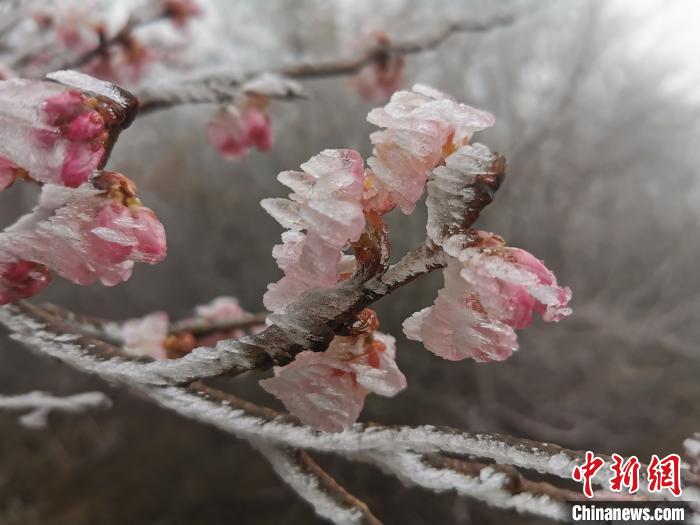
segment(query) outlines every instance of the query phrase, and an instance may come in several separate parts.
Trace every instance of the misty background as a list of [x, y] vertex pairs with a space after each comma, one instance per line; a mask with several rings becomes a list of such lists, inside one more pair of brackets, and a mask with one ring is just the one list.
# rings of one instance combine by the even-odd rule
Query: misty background
[[[504, 363], [447, 362], [402, 336], [401, 321], [432, 302], [442, 279], [438, 272], [406, 286], [377, 304], [382, 330], [398, 337], [397, 361], [410, 386], [393, 400], [369, 395], [361, 419], [391, 423], [448, 425], [472, 431], [502, 432], [581, 449], [640, 456], [682, 451], [681, 441], [700, 428], [700, 368], [699, 181], [700, 66], [697, 61], [699, 6], [691, 1], [382, 1], [312, 0], [269, 2], [204, 2], [207, 13], [190, 28], [191, 45], [183, 51], [192, 71], [255, 71], [305, 60], [327, 60], [352, 53], [372, 29], [380, 29], [399, 40], [418, 38], [459, 19], [486, 19], [497, 13], [515, 13], [515, 23], [481, 34], [456, 34], [435, 50], [407, 57], [407, 86], [423, 82], [496, 115], [496, 126], [474, 138], [506, 156], [509, 175], [478, 225], [543, 259], [562, 283], [572, 288], [574, 315], [553, 326], [539, 322], [519, 333], [521, 350]], [[313, 510], [278, 480], [267, 463], [244, 442], [162, 410], [134, 394], [35, 355], [4, 337], [0, 341], [0, 389], [4, 395], [38, 389], [66, 395], [99, 388], [115, 401], [110, 411], [78, 416], [56, 416], [46, 431], [22, 429], [13, 413], [0, 413], [0, 525], [48, 525], [317, 523]], [[154, 267], [137, 266], [131, 280], [116, 287], [78, 286], [57, 279], [37, 300], [53, 301], [79, 312], [120, 319], [165, 309], [175, 320], [218, 295], [233, 295], [250, 311], [261, 311], [265, 286], [281, 277], [270, 254], [283, 229], [258, 206], [261, 199], [289, 193], [274, 177], [326, 148], [355, 148], [366, 157], [370, 152], [366, 114], [375, 105], [361, 100], [344, 77], [303, 82], [310, 100], [272, 103], [270, 112], [277, 139], [271, 153], [252, 152], [243, 162], [226, 162], [207, 143], [203, 129], [215, 106], [182, 107], [139, 118], [120, 139], [106, 168], [123, 172], [138, 184], [142, 200], [158, 214], [168, 233], [168, 259]], [[403, 485], [373, 468], [321, 455], [320, 462], [385, 523], [538, 523], [538, 519], [497, 511], [449, 493], [438, 495]], [[410, 218], [394, 211], [390, 219], [394, 258], [424, 240], [425, 208], [421, 204]], [[36, 190], [19, 184], [0, 195], [0, 223], [5, 226], [33, 205]], [[257, 386], [258, 373], [218, 383], [247, 399], [280, 408], [280, 404]], [[146, 82], [167, 82], [173, 73], [156, 68]]]

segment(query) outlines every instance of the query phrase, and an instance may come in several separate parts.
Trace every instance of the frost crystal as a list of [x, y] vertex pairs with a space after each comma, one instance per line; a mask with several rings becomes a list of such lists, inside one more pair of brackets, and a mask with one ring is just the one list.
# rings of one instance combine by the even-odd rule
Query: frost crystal
[[336, 336], [325, 352], [317, 353], [306, 351], [299, 354], [293, 362], [284, 367], [275, 369], [275, 377], [259, 381], [263, 388], [280, 399], [291, 412], [303, 422], [324, 431], [337, 432], [350, 427], [358, 417], [368, 392], [391, 397], [406, 387], [406, 379], [395, 363], [395, 338], [377, 332], [370, 336]]
[[389, 194], [394, 203], [406, 213], [411, 213], [422, 193], [430, 172], [439, 165], [446, 155], [468, 142], [474, 132], [482, 130], [493, 125], [494, 119], [490, 114], [457, 102], [441, 92], [422, 85], [415, 85], [412, 91], [400, 91], [395, 93], [386, 107], [373, 109], [367, 116], [368, 122], [387, 129], [373, 133], [370, 138], [374, 146], [373, 158], [368, 159], [368, 164], [379, 182]]

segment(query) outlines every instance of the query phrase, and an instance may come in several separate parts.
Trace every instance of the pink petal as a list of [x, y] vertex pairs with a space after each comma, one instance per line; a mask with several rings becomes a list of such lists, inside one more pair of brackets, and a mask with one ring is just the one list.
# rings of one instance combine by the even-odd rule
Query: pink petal
[[79, 186], [87, 180], [103, 159], [105, 151], [103, 146], [98, 143], [82, 142], [74, 142], [69, 145], [61, 170], [61, 179], [66, 186], [74, 188]]

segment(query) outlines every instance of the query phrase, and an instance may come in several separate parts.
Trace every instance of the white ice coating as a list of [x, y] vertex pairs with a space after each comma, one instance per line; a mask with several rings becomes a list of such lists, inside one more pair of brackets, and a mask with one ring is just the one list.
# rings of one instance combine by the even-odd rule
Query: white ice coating
[[56, 128], [48, 124], [41, 114], [46, 100], [67, 91], [66, 87], [56, 83], [22, 79], [11, 79], [0, 83], [0, 154], [28, 172], [36, 180], [43, 182], [59, 182], [61, 178], [61, 170], [69, 142], [57, 136], [52, 147], [39, 147], [39, 141], [42, 133], [54, 136]]
[[73, 70], [62, 70], [47, 74], [46, 78], [67, 86], [75, 88], [81, 91], [104, 97], [116, 103], [121, 107], [125, 108], [129, 105], [130, 101], [125, 92], [119, 89], [113, 84]]
[[[437, 452], [490, 459], [498, 463], [570, 479], [573, 467], [583, 462], [582, 453], [542, 443], [522, 441], [496, 435], [475, 434], [430, 426], [408, 427], [365, 426], [358, 424], [343, 432], [327, 433], [279, 419], [270, 420], [251, 415], [224, 402], [210, 400], [175, 386], [157, 386], [152, 382], [160, 378], [151, 364], [132, 363], [116, 358], [101, 360], [89, 354], [75, 342], [78, 336], [52, 333], [45, 326], [25, 315], [15, 313], [8, 307], [1, 307], [0, 320], [12, 332], [11, 337], [34, 350], [57, 358], [83, 371], [97, 374], [105, 380], [122, 382], [143, 392], [162, 406], [188, 418], [208, 424], [244, 439], [266, 442], [274, 446], [284, 446], [346, 455], [367, 454], [390, 456], [400, 452], [430, 453]], [[538, 500], [531, 502], [524, 496], [507, 504], [519, 510], [539, 513], [543, 509], [554, 510]], [[700, 502], [700, 493], [694, 487], [684, 487], [682, 501]], [[601, 469], [593, 480], [597, 485], [606, 486], [612, 474], [606, 469]], [[423, 472], [413, 474], [422, 486], [439, 483]], [[639, 491], [654, 499], [676, 499], [665, 494], [647, 494], [643, 484]], [[410, 466], [413, 460], [408, 456], [401, 459], [392, 459], [392, 464]], [[463, 480], [461, 491], [466, 494], [468, 482]]]
[[249, 440], [250, 444], [266, 458], [280, 478], [288, 485], [303, 499], [311, 504], [318, 515], [337, 525], [355, 525], [363, 522], [363, 514], [359, 509], [342, 506], [321, 487], [318, 477], [303, 470], [290, 454], [284, 450], [261, 441]]
[[414, 452], [406, 451], [391, 454], [371, 452], [357, 455], [357, 459], [369, 462], [379, 467], [386, 472], [394, 475], [408, 485], [416, 485], [437, 492], [442, 492], [454, 490], [461, 495], [475, 498], [497, 508], [510, 509], [523, 513], [529, 513], [563, 521], [569, 518], [569, 510], [566, 504], [556, 501], [545, 495], [536, 495], [526, 492], [515, 494], [505, 488], [506, 476], [490, 467], [483, 468], [478, 476], [469, 476], [450, 469], [435, 468], [425, 463], [421, 455]]
[[95, 409], [103, 409], [111, 407], [111, 401], [103, 392], [88, 392], [62, 397], [57, 397], [45, 392], [35, 391], [28, 393], [8, 396], [0, 395], [0, 410], [30, 411], [19, 418], [19, 423], [28, 428], [42, 428], [46, 427], [51, 412], [59, 412], [76, 414]]
[[271, 73], [263, 73], [243, 83], [241, 90], [247, 94], [252, 94], [283, 98], [291, 96], [297, 97], [303, 95], [303, 89], [300, 83], [285, 77]]

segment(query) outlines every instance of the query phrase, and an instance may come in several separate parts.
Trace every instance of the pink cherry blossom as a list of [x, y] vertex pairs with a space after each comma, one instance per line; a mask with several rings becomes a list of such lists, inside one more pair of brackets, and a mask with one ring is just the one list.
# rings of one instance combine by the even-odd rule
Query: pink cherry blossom
[[246, 314], [236, 298], [227, 296], [221, 296], [204, 305], [200, 305], [195, 308], [195, 314], [199, 317], [205, 318], [214, 321], [220, 321], [222, 322], [239, 319]]
[[348, 428], [356, 421], [362, 409], [367, 393], [374, 393], [391, 397], [406, 387], [406, 379], [395, 364], [395, 339], [385, 334], [376, 333], [372, 336], [335, 337], [326, 351], [317, 353], [307, 351], [300, 353], [292, 363], [275, 369], [275, 377], [259, 381], [262, 387], [282, 401], [288, 410], [303, 422], [324, 431], [338, 432]]
[[430, 172], [442, 162], [445, 156], [470, 140], [473, 133], [490, 127], [494, 123], [493, 115], [457, 102], [439, 91], [417, 84], [412, 91], [397, 91], [386, 106], [369, 111], [367, 121], [385, 129], [374, 133], [370, 137], [374, 146], [373, 156], [367, 162], [379, 183], [385, 187], [394, 203], [406, 213], [411, 213], [422, 194]]
[[121, 85], [128, 85], [133, 86], [140, 83], [148, 71], [158, 58], [158, 53], [142, 41], [130, 35], [121, 40], [120, 46], [112, 46], [107, 53], [97, 56], [94, 60], [87, 64], [81, 69], [86, 73], [95, 77]]
[[517, 329], [524, 328], [532, 322], [532, 311], [540, 313], [546, 322], [558, 321], [571, 314], [571, 310], [567, 305], [571, 298], [571, 289], [558, 286], [556, 278], [543, 262], [523, 249], [504, 246], [484, 249], [476, 248], [468, 248], [459, 253], [459, 259], [464, 265], [459, 275], [477, 291], [484, 306], [490, 313], [502, 321]]
[[166, 359], [165, 342], [168, 335], [169, 327], [169, 318], [166, 312], [158, 311], [149, 314], [141, 318], [130, 319], [124, 322], [116, 329], [117, 335], [123, 339], [124, 343], [122, 348], [124, 352], [137, 356], [145, 356], [157, 359]]
[[105, 191], [103, 182], [107, 179], [126, 188], [130, 186], [126, 178], [118, 174], [104, 173], [97, 178], [74, 189], [48, 184], [43, 187], [38, 207], [0, 234], [0, 265], [26, 260], [44, 265], [64, 277], [78, 284], [89, 284], [99, 279], [104, 285], [114, 285], [130, 277], [134, 262], [156, 263], [163, 259], [166, 251], [164, 230], [152, 211], [141, 206], [132, 195], [125, 195], [117, 186]]
[[443, 271], [445, 286], [439, 292], [434, 305], [417, 312], [403, 322], [404, 333], [409, 339], [422, 341], [426, 349], [447, 360], [456, 361], [471, 358], [478, 362], [499, 361], [507, 358], [518, 348], [517, 337], [512, 327], [501, 321], [490, 316], [481, 303], [478, 294], [460, 276], [461, 265], [457, 259], [451, 259], [447, 268]]
[[244, 157], [253, 146], [265, 152], [272, 147], [273, 137], [269, 116], [259, 109], [252, 106], [241, 108], [232, 105], [228, 105], [221, 108], [212, 120], [207, 124], [207, 136], [209, 141], [224, 158], [234, 160]]

